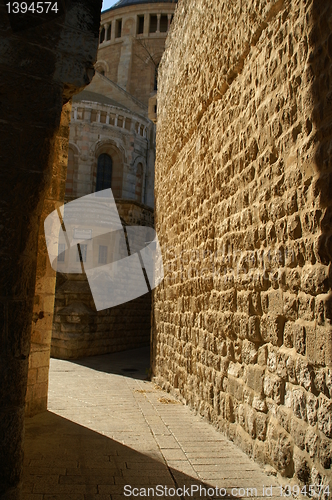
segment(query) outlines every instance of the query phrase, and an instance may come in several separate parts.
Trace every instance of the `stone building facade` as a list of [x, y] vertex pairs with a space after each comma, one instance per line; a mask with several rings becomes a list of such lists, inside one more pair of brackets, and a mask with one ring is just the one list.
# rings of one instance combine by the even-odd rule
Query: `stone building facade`
[[[155, 153], [155, 125], [150, 118], [154, 119], [155, 111], [153, 106], [149, 116], [149, 104], [156, 94], [157, 72], [176, 4], [174, 1], [151, 1], [144, 3], [137, 0], [121, 0], [110, 9], [102, 13], [97, 60], [95, 66], [96, 74], [88, 87], [73, 98], [70, 127], [65, 202], [111, 187], [123, 225], [137, 225], [154, 226], [154, 175]], [[58, 273], [51, 352], [53, 357], [68, 358], [99, 354], [146, 345], [150, 342], [151, 307], [151, 293], [111, 309], [96, 312], [92, 295], [85, 275], [67, 274]]]
[[163, 250], [165, 280], [153, 293], [153, 331], [154, 373], [156, 382], [176, 394], [216, 425], [258, 462], [269, 465], [289, 482], [324, 485], [320, 498], [328, 498], [325, 487], [332, 486], [332, 355], [331, 298], [331, 192], [332, 14], [332, 3], [315, 0], [268, 0], [262, 1], [182, 0], [178, 6], [159, 74], [156, 176], [156, 228]]

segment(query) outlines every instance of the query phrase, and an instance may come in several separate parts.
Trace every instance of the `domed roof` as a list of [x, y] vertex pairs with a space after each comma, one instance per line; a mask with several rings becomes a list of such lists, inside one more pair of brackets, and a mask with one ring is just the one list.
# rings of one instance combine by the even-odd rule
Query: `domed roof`
[[141, 4], [145, 4], [164, 3], [177, 3], [177, 0], [119, 0], [117, 3], [110, 8], [105, 11], [102, 13], [112, 10], [129, 6]]

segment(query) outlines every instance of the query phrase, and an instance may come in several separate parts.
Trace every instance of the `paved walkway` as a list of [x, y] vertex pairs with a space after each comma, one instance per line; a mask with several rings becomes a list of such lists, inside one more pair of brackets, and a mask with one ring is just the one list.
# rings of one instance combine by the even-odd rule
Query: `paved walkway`
[[171, 498], [225, 498], [227, 489], [227, 497], [247, 498], [256, 492], [246, 488], [257, 488], [257, 499], [263, 497], [263, 488], [273, 484], [273, 497], [279, 497], [279, 487], [275, 477], [267, 475], [252, 461], [213, 427], [151, 382], [145, 380], [149, 362], [147, 349], [139, 349], [123, 353], [93, 357], [74, 362], [51, 360], [49, 399], [49, 411], [27, 420], [24, 484], [24, 500], [113, 500], [140, 497]]

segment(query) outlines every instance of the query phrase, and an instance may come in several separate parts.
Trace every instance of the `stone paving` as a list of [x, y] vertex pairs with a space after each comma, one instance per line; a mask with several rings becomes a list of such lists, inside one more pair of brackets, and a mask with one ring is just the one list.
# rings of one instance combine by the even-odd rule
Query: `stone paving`
[[149, 364], [148, 349], [143, 348], [116, 354], [99, 356], [76, 361], [51, 360], [49, 395], [49, 411], [26, 420], [26, 439], [24, 481], [24, 500], [114, 500], [137, 497], [174, 498], [248, 498], [257, 494], [257, 498], [269, 496], [270, 490], [262, 490], [271, 485], [273, 497], [280, 497], [280, 489], [276, 478], [266, 473], [212, 426], [153, 383], [146, 380]]

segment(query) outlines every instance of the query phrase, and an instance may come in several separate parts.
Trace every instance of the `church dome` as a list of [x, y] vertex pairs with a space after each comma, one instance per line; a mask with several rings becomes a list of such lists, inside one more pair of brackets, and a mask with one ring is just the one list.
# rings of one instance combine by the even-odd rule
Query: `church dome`
[[143, 4], [166, 3], [177, 3], [177, 0], [119, 0], [118, 2], [109, 9], [108, 9], [102, 13], [119, 8], [127, 7], [129, 6]]

